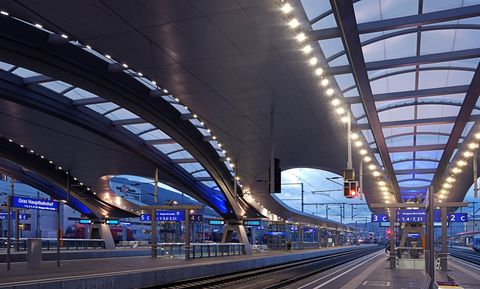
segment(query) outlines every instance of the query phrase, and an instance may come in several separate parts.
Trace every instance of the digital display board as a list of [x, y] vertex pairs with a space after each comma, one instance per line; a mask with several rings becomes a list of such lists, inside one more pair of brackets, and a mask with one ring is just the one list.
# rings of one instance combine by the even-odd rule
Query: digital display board
[[261, 221], [259, 220], [244, 220], [244, 222], [243, 222], [245, 226], [259, 226], [261, 225]]
[[52, 211], [58, 211], [59, 205], [59, 203], [55, 201], [46, 200], [40, 199], [28, 198], [24, 197], [12, 196], [11, 199], [12, 204], [11, 202], [12, 207], [18, 208], [31, 209], [47, 210]]
[[79, 224], [91, 224], [91, 220], [89, 219], [80, 219], [79, 222]]
[[106, 222], [106, 224], [111, 225], [118, 225], [120, 223], [118, 219], [107, 219]]
[[223, 225], [225, 224], [224, 220], [222, 220], [210, 219], [209, 221], [209, 225]]

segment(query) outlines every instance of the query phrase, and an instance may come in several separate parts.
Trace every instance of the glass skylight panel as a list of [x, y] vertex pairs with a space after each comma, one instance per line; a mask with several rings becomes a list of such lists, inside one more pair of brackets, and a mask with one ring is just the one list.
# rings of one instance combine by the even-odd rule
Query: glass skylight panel
[[359, 95], [359, 93], [356, 87], [353, 88], [348, 90], [349, 91], [343, 92], [343, 96], [346, 97], [360, 96]]
[[173, 143], [169, 144], [158, 144], [153, 146], [162, 152], [162, 153], [167, 154], [178, 150], [183, 149], [183, 147], [177, 143]]
[[362, 104], [361, 103], [351, 104], [351, 110], [354, 117], [357, 118], [365, 115], [365, 112]]
[[73, 100], [83, 99], [92, 98], [96, 98], [100, 96], [97, 96], [97, 95], [82, 89], [78, 87], [72, 90], [71, 90], [64, 94], [67, 97]]
[[414, 180], [410, 181], [406, 181], [401, 183], [401, 186], [404, 187], [421, 187], [430, 185], [430, 182], [427, 182], [419, 180]]
[[465, 97], [466, 93], [458, 93], [456, 94], [442, 95], [427, 97], [422, 97], [420, 101], [419, 102], [423, 103], [434, 102], [443, 101], [449, 103], [455, 103], [460, 105], [462, 104]]
[[327, 16], [319, 21], [313, 24], [312, 25], [312, 29], [316, 30], [318, 29], [322, 29], [338, 27], [335, 19], [333, 13], [332, 13]]
[[382, 128], [383, 133], [385, 138], [396, 135], [408, 133], [412, 133], [414, 131], [414, 127], [412, 126], [406, 126], [402, 127], [396, 127], [386, 128]]
[[466, 122], [468, 123], [465, 125], [464, 131], [463, 129], [461, 136], [463, 137], [466, 137], [472, 128], [475, 122], [471, 121], [470, 122]]
[[13, 75], [14, 74], [24, 78], [32, 77], [41, 75], [41, 74], [27, 69], [22, 67], [19, 67], [12, 71]]
[[176, 102], [172, 95], [163, 95], [162, 98], [167, 101], [173, 103], [175, 103]]
[[55, 81], [45, 82], [39, 83], [40, 85], [49, 89], [57, 93], [60, 93], [73, 86], [65, 82], [58, 80]]
[[202, 134], [202, 135], [206, 136], [210, 136], [211, 135], [208, 131], [207, 129], [201, 128], [197, 128]]
[[389, 153], [390, 157], [392, 161], [393, 162], [408, 159], [412, 159], [413, 157], [413, 152], [395, 152], [393, 153]]
[[[332, 59], [326, 59], [329, 61], [328, 64], [330, 67], [334, 66], [338, 66], [349, 65], [348, 56], [347, 58], [346, 54], [343, 54], [339, 56]], [[332, 55], [331, 58], [335, 56], [333, 55]]]
[[144, 77], [136, 76], [135, 79], [150, 89], [153, 90], [157, 89], [157, 86], [152, 83], [149, 79]]
[[415, 163], [416, 168], [419, 169], [433, 169], [437, 168], [438, 163], [437, 162], [421, 161], [417, 160]]
[[103, 114], [114, 109], [118, 108], [119, 106], [111, 102], [106, 102], [104, 103], [95, 104], [87, 105], [85, 106], [93, 110], [98, 113]]
[[15, 67], [15, 66], [5, 62], [0, 61], [0, 69], [7, 71], [8, 71], [14, 67]]
[[377, 113], [381, 122], [397, 121], [406, 120], [410, 120], [414, 119], [414, 106], [405, 106], [407, 107], [403, 107], [392, 109], [391, 109]]
[[197, 177], [210, 177], [209, 173], [206, 171], [198, 171], [200, 172], [193, 173], [192, 176]]
[[164, 132], [159, 129], [155, 129], [157, 130], [150, 131], [139, 135], [142, 139], [146, 140], [150, 140], [167, 139], [171, 139], [169, 135], [165, 134]]
[[192, 119], [188, 120], [195, 126], [198, 127], [202, 127], [205, 125], [202, 125], [200, 121], [197, 119]]
[[393, 166], [394, 170], [400, 170], [413, 169], [413, 161], [408, 161], [404, 162], [394, 163]]
[[139, 118], [137, 115], [124, 108], [122, 108], [117, 110], [116, 110], [105, 115], [105, 117], [109, 118], [111, 120], [117, 120], [134, 119]]
[[182, 105], [176, 103], [171, 105], [176, 108], [181, 114], [187, 114], [191, 112]]
[[411, 174], [404, 174], [398, 175], [397, 173], [396, 177], [397, 181], [407, 180], [408, 179], [412, 179], [413, 177], [413, 175]]
[[388, 59], [392, 59], [415, 56], [416, 54], [416, 34], [406, 34], [377, 41], [362, 47], [363, 54], [366, 62], [380, 61]]
[[318, 41], [322, 50], [322, 51], [327, 58], [336, 53], [344, 50], [343, 43], [340, 37], [336, 37], [338, 38], [334, 38], [323, 40]]
[[434, 174], [417, 174], [415, 175], [416, 179], [422, 179], [431, 180], [429, 181], [433, 180]]
[[418, 114], [417, 117], [419, 119], [429, 118], [444, 117], [456, 117], [458, 114], [460, 110], [460, 106], [442, 105], [434, 105], [428, 104], [430, 105], [419, 105], [417, 109]]
[[305, 0], [301, 0], [301, 3], [309, 20], [311, 20], [321, 14], [332, 9], [331, 8], [329, 1], [306, 0]]
[[169, 158], [174, 159], [191, 159], [194, 157], [191, 154], [186, 151], [181, 151], [179, 152], [178, 152], [168, 155]]
[[208, 187], [211, 188], [217, 188], [217, 184], [213, 181], [203, 181], [200, 183], [202, 183]]
[[446, 144], [448, 140], [449, 136], [439, 135], [427, 135], [421, 134], [416, 136], [416, 145], [422, 145], [441, 144]]
[[408, 135], [404, 136], [400, 136], [393, 138], [389, 138], [385, 140], [388, 147], [396, 147], [409, 146], [413, 146], [414, 142], [414, 140], [413, 135]]
[[443, 150], [435, 150], [431, 151], [417, 151], [416, 154], [416, 158], [421, 159], [431, 159], [440, 160], [441, 157], [443, 153]]
[[152, 124], [148, 123], [141, 123], [139, 124], [123, 125], [123, 127], [136, 134], [138, 134], [151, 129], [155, 128]]
[[466, 85], [470, 84], [473, 76], [473, 72], [468, 71], [448, 70], [433, 70], [428, 71], [420, 71], [419, 80], [419, 89], [434, 88], [439, 88], [449, 86]]
[[415, 72], [409, 72], [407, 73], [399, 74], [390, 76], [376, 80], [370, 82], [373, 94], [386, 93], [415, 90]]
[[190, 173], [193, 172], [201, 170], [204, 170], [204, 167], [199, 163], [180, 163], [179, 166], [180, 166], [185, 170]]
[[341, 90], [342, 90], [350, 86], [355, 85], [355, 81], [352, 74], [349, 73], [349, 74], [336, 75], [334, 76], [337, 83]]
[[362, 133], [366, 141], [369, 143], [374, 141], [373, 135], [371, 131], [372, 130], [362, 130]]
[[453, 123], [449, 124], [442, 124], [428, 125], [418, 126], [417, 129], [418, 132], [436, 132], [450, 134], [452, 130], [453, 126]]
[[462, 4], [466, 6], [475, 4], [479, 4], [478, 3], [477, 1], [470, 1], [450, 0], [424, 0], [423, 7], [423, 13], [427, 13], [432, 12], [445, 10], [462, 7]]

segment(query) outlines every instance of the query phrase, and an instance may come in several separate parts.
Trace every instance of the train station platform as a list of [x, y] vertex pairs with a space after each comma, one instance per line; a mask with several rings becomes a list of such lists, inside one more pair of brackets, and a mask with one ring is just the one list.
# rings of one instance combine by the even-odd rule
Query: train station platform
[[49, 288], [136, 288], [150, 286], [206, 276], [241, 271], [306, 259], [351, 250], [359, 246], [348, 246], [346, 247], [324, 248], [311, 250], [293, 251], [268, 251], [249, 256], [244, 255], [224, 257], [202, 258], [190, 260], [161, 258], [153, 259], [146, 256], [141, 256], [117, 258], [109, 258], [66, 260], [61, 262], [61, 266], [57, 267], [55, 261], [44, 261], [40, 267], [33, 269], [29, 268], [26, 262], [12, 263], [12, 270], [7, 272], [5, 263], [0, 265], [0, 288], [42, 288], [42, 284]]
[[[358, 260], [339, 266], [290, 285], [286, 288], [305, 289], [335, 288], [342, 289], [372, 289], [376, 288], [403, 289], [412, 288], [419, 289], [423, 289], [425, 279], [424, 270], [420, 269], [404, 269], [390, 270], [386, 254], [383, 252], [377, 252], [358, 259]], [[448, 271], [444, 272], [436, 271], [435, 281], [445, 281], [452, 279], [465, 289], [480, 289], [480, 266], [452, 257], [448, 263]], [[447, 287], [450, 288], [460, 288], [458, 287]]]

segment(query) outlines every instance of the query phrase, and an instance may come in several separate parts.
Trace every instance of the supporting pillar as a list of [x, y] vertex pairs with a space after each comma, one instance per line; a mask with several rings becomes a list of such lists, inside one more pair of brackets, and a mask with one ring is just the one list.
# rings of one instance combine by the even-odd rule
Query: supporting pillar
[[189, 209], [185, 209], [185, 248], [184, 246], [185, 259], [188, 260], [190, 259], [190, 253], [191, 249], [190, 242], [190, 225], [189, 221], [190, 221], [189, 213]]
[[478, 185], [477, 181], [478, 177], [477, 158], [477, 153], [475, 150], [473, 153], [473, 175], [474, 193], [474, 198], [478, 198]]
[[237, 232], [240, 243], [243, 243], [245, 247], [245, 254], [248, 255], [253, 255], [253, 252], [251, 244], [249, 242], [246, 231], [244, 225], [238, 224], [229, 224], [224, 226], [224, 230], [222, 238], [222, 243], [230, 242], [233, 232]]
[[390, 210], [390, 214], [389, 218], [390, 222], [390, 252], [389, 256], [390, 264], [390, 269], [394, 270], [395, 268], [396, 270], [396, 262], [395, 243], [396, 243], [395, 238], [395, 208], [391, 208]]
[[10, 271], [11, 267], [11, 242], [11, 217], [12, 209], [11, 211], [12, 196], [10, 196], [8, 197], [7, 210], [7, 256], [7, 270]]
[[150, 213], [151, 213], [151, 257], [153, 258], [157, 258], [157, 229], [156, 214], [156, 210], [154, 209], [152, 209]]
[[158, 168], [155, 169], [154, 182], [154, 205], [158, 205]]
[[448, 261], [447, 240], [447, 217], [448, 219], [447, 212], [447, 207], [441, 207], [441, 211], [442, 231], [442, 251], [439, 256], [440, 258], [440, 262], [441, 270], [443, 271], [447, 271], [448, 269]]

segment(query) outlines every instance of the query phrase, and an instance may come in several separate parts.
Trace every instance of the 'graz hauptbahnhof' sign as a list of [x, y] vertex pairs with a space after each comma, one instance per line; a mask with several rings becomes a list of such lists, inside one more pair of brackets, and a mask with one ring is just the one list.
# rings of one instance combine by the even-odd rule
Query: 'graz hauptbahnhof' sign
[[59, 203], [55, 201], [45, 200], [41, 199], [25, 198], [26, 197], [13, 196], [11, 200], [11, 206], [16, 208], [33, 209], [45, 210], [54, 211], [58, 211], [59, 205]]

